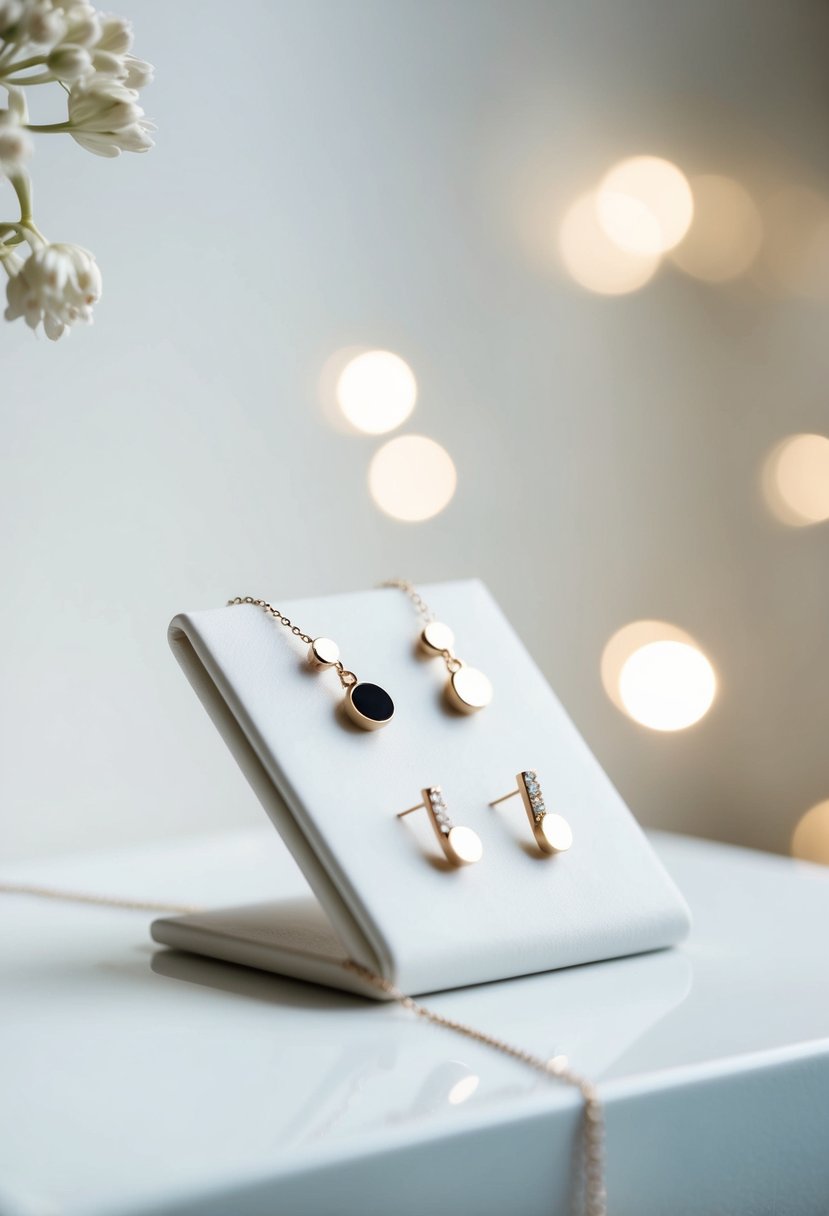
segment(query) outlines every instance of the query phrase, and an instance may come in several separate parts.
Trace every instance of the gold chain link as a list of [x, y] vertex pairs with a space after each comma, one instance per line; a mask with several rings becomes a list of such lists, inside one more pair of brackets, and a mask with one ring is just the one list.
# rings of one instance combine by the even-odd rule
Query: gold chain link
[[604, 1178], [604, 1113], [597, 1089], [591, 1082], [573, 1070], [561, 1056], [547, 1060], [486, 1032], [438, 1013], [398, 990], [391, 982], [349, 959], [343, 965], [402, 1006], [417, 1017], [487, 1046], [548, 1076], [565, 1082], [578, 1090], [583, 1100], [584, 1122], [583, 1127], [584, 1181], [583, 1210], [586, 1216], [606, 1216], [607, 1206]]
[[[343, 968], [359, 977], [418, 1018], [491, 1048], [547, 1076], [565, 1083], [578, 1090], [583, 1104], [583, 1192], [580, 1206], [585, 1216], [607, 1216], [607, 1201], [604, 1177], [604, 1112], [597, 1089], [591, 1082], [570, 1068], [562, 1056], [547, 1060], [488, 1033], [438, 1013], [403, 993], [387, 980], [353, 960], [344, 960]], [[189, 914], [205, 911], [202, 907], [143, 900], [137, 900], [68, 891], [32, 884], [0, 882], [0, 894], [22, 895], [127, 910]], [[251, 602], [264, 607], [265, 602], [241, 599], [231, 603]]]
[[421, 617], [423, 623], [427, 624], [435, 620], [435, 614], [411, 582], [404, 579], [388, 579], [379, 584], [380, 587], [396, 588], [404, 592], [410, 599]]
[[[238, 596], [227, 600], [227, 606], [249, 605], [261, 608], [278, 623], [286, 628], [307, 645], [311, 645], [314, 640], [311, 636], [305, 633], [277, 608], [264, 599], [247, 596]], [[359, 682], [354, 672], [346, 669], [340, 659], [333, 666], [337, 672], [342, 686], [345, 690]]]
[[94, 894], [56, 889], [35, 884], [0, 882], [0, 894], [19, 895], [106, 907], [112, 907], [125, 910], [157, 912], [173, 912], [179, 914], [191, 914], [205, 911], [203, 907], [196, 905], [172, 904], [167, 901], [134, 900], [115, 896], [100, 896]]
[[[379, 587], [395, 588], [404, 592], [414, 605], [424, 626], [436, 620], [434, 612], [410, 581], [403, 579], [391, 579], [380, 582]], [[444, 661], [448, 672], [453, 675], [463, 667], [463, 662], [448, 648], [438, 652]]]

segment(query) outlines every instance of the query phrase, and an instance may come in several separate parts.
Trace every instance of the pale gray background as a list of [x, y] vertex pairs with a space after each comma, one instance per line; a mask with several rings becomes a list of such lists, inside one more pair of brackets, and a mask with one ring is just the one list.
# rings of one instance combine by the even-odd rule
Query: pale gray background
[[[767, 449], [790, 431], [827, 431], [828, 308], [742, 283], [714, 290], [666, 270], [639, 295], [602, 300], [567, 282], [553, 254], [557, 218], [616, 158], [642, 151], [671, 157], [687, 171], [735, 174], [760, 199], [788, 181], [829, 190], [829, 9], [822, 3], [469, 2], [179, 3], [134, 0], [138, 52], [158, 65], [144, 104], [162, 128], [151, 155], [98, 161], [63, 137], [36, 147], [37, 220], [51, 238], [85, 243], [97, 253], [106, 284], [95, 327], [56, 345], [34, 340], [21, 323], [0, 326], [3, 542], [2, 854], [24, 856], [258, 822], [262, 815], [166, 648], [165, 625], [174, 611], [216, 605], [237, 591], [289, 597], [366, 586], [397, 571], [423, 581], [478, 573], [489, 583], [632, 808], [643, 822], [783, 850], [797, 816], [829, 792], [826, 698], [826, 530], [789, 531], [769, 518], [757, 480]], [[368, 497], [364, 474], [377, 441], [332, 428], [318, 400], [318, 374], [330, 353], [350, 343], [392, 348], [412, 363], [421, 391], [409, 430], [432, 435], [450, 450], [460, 474], [455, 502], [433, 522], [404, 526], [380, 515]], [[637, 617], [665, 617], [693, 633], [717, 666], [722, 686], [716, 707], [695, 729], [665, 736], [635, 726], [608, 701], [599, 678], [600, 651], [615, 629]]]

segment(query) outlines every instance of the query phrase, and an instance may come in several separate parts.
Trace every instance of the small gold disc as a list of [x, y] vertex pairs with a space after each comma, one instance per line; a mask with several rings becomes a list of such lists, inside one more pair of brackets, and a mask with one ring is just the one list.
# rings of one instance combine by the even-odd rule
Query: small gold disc
[[454, 634], [450, 627], [438, 621], [431, 621], [425, 625], [421, 632], [419, 641], [421, 649], [430, 654], [439, 654], [445, 651], [453, 651], [455, 640]]
[[552, 813], [548, 813], [543, 815], [538, 828], [545, 841], [548, 851], [553, 852], [560, 852], [567, 851], [573, 843], [573, 834], [569, 824], [562, 816]]
[[467, 666], [462, 666], [452, 674], [446, 686], [446, 696], [453, 708], [463, 713], [472, 713], [489, 705], [493, 696], [492, 684], [486, 676], [478, 670]]
[[340, 656], [339, 647], [330, 639], [322, 637], [313, 640], [309, 646], [308, 661], [311, 666], [318, 669], [326, 668], [336, 664]]
[[465, 826], [460, 825], [452, 827], [446, 838], [447, 851], [456, 864], [472, 864], [480, 860], [483, 854], [483, 847], [479, 836], [471, 829]]

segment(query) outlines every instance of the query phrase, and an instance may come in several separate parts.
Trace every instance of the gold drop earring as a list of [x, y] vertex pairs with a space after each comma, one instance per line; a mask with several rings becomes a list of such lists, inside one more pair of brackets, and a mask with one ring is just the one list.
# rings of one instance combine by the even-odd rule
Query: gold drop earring
[[320, 671], [330, 668], [335, 669], [345, 693], [343, 707], [349, 719], [362, 730], [373, 731], [386, 725], [394, 716], [394, 703], [389, 694], [379, 685], [359, 680], [353, 672], [346, 669], [340, 659], [338, 645], [330, 639], [322, 637], [314, 638], [304, 632], [279, 610], [263, 599], [247, 596], [231, 598], [227, 606], [248, 605], [259, 608], [308, 646], [307, 660], [313, 670]]
[[540, 850], [546, 854], [553, 854], [566, 851], [572, 846], [573, 834], [569, 824], [561, 815], [547, 812], [544, 796], [535, 770], [526, 770], [517, 774], [516, 779], [517, 788], [489, 803], [493, 807], [520, 794], [536, 842]]
[[492, 684], [484, 673], [466, 664], [454, 654], [455, 637], [449, 626], [435, 619], [434, 613], [410, 581], [398, 579], [384, 581], [380, 586], [396, 588], [404, 592], [412, 602], [421, 619], [421, 629], [418, 640], [419, 650], [428, 655], [442, 658], [450, 675], [445, 688], [445, 697], [450, 706], [458, 712], [470, 714], [482, 709], [490, 704], [493, 694]]

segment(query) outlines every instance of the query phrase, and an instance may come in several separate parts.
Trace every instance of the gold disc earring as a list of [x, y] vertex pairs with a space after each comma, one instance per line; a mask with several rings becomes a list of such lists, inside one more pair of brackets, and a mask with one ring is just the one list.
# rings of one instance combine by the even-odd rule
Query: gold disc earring
[[449, 816], [447, 806], [440, 785], [421, 789], [421, 802], [399, 813], [396, 817], [401, 818], [421, 809], [426, 810], [445, 857], [451, 864], [457, 866], [477, 863], [483, 855], [483, 847], [480, 838], [472, 829], [462, 825], [454, 825]]
[[304, 632], [279, 610], [263, 599], [246, 596], [228, 600], [228, 606], [249, 605], [260, 608], [276, 622], [286, 628], [308, 647], [307, 660], [313, 670], [318, 671], [334, 668], [345, 692], [343, 707], [349, 719], [362, 730], [373, 731], [386, 725], [394, 716], [394, 704], [390, 695], [379, 685], [359, 680], [353, 672], [345, 668], [340, 658], [339, 646], [330, 639], [323, 637], [313, 638]]
[[561, 815], [547, 812], [543, 794], [535, 771], [527, 770], [516, 774], [517, 789], [488, 803], [492, 807], [520, 794], [537, 844], [540, 850], [546, 854], [553, 854], [563, 852], [569, 849], [573, 842], [573, 834], [569, 824]]
[[410, 582], [401, 579], [385, 581], [381, 586], [396, 588], [403, 591], [413, 603], [421, 619], [421, 629], [417, 644], [424, 654], [442, 658], [450, 675], [445, 688], [445, 697], [450, 706], [458, 712], [470, 714], [489, 706], [493, 696], [492, 684], [484, 673], [468, 665], [454, 654], [455, 635], [448, 625], [436, 620], [433, 612]]

